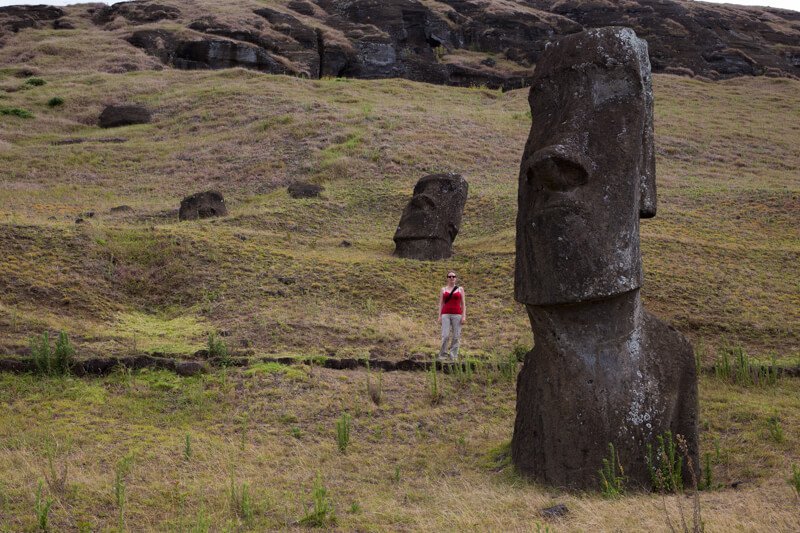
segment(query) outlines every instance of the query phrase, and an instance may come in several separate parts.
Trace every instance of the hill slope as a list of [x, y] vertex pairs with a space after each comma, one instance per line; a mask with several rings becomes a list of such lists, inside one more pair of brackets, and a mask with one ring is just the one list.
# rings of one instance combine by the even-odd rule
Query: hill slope
[[[0, 191], [1, 240], [6, 256], [0, 264], [0, 330], [7, 352], [24, 351], [27, 337], [46, 328], [62, 328], [77, 336], [84, 354], [144, 350], [187, 354], [202, 346], [208, 330], [224, 331], [231, 347], [248, 347], [260, 353], [307, 352], [325, 354], [381, 353], [394, 358], [431, 350], [435, 343], [435, 295], [446, 268], [459, 269], [472, 308], [465, 347], [477, 355], [531, 341], [526, 316], [512, 298], [513, 241], [518, 160], [529, 126], [524, 92], [450, 88], [404, 81], [304, 80], [237, 69], [217, 72], [145, 71], [121, 75], [84, 73], [44, 75], [44, 86], [31, 86], [6, 67], [0, 82], [5, 91], [0, 106], [30, 110], [35, 117], [2, 116], [0, 158], [5, 170]], [[798, 197], [800, 81], [748, 77], [715, 84], [656, 75], [659, 217], [642, 223], [646, 299], [650, 308], [709, 349], [726, 342], [739, 344], [763, 356], [797, 356], [800, 303], [798, 292]], [[392, 258], [392, 234], [415, 181], [424, 174], [442, 171], [462, 172], [471, 185], [462, 228], [452, 261], [429, 263]], [[175, 213], [181, 197], [211, 187], [224, 192], [231, 215], [219, 220], [179, 223]], [[106, 101], [135, 101], [156, 110], [153, 124], [103, 130], [92, 125]], [[311, 180], [327, 187], [321, 199], [291, 200], [283, 187], [294, 180]], [[45, 103], [54, 96], [64, 97], [65, 105], [51, 108]], [[109, 209], [125, 203], [134, 211], [113, 215]]]

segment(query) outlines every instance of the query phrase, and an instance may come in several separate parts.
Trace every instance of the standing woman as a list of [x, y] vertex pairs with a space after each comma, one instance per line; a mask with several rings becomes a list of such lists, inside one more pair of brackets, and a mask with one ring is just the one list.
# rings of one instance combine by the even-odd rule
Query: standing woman
[[466, 313], [465, 294], [463, 288], [457, 285], [457, 277], [454, 271], [449, 271], [447, 275], [447, 285], [441, 289], [439, 297], [439, 312], [438, 321], [441, 325], [441, 332], [442, 342], [438, 358], [441, 362], [447, 360], [447, 345], [452, 334], [452, 341], [449, 351], [449, 361], [458, 361], [458, 353], [461, 330], [462, 325], [466, 323]]

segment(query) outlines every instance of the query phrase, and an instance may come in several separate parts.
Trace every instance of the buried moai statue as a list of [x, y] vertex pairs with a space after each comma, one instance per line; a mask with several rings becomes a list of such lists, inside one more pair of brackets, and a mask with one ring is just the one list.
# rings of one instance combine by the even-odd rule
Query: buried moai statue
[[692, 347], [682, 335], [644, 310], [639, 293], [643, 278], [639, 239], [639, 218], [655, 217], [656, 207], [652, 85], [646, 43], [627, 28], [601, 28], [567, 36], [549, 45], [538, 62], [529, 96], [533, 122], [522, 160], [519, 181], [516, 250], [515, 298], [527, 308], [535, 339], [534, 349], [528, 353], [517, 383], [517, 410], [512, 446], [513, 462], [523, 474], [550, 485], [578, 489], [597, 489], [603, 460], [609, 457], [609, 442], [614, 445], [630, 485], [647, 486], [651, 480], [647, 462], [648, 444], [655, 450], [658, 436], [668, 432], [685, 437], [688, 456], [697, 469], [697, 380]]
[[394, 254], [399, 257], [423, 260], [435, 260], [449, 258], [452, 254], [452, 244], [458, 233], [468, 192], [468, 185], [465, 179], [457, 174], [433, 174], [421, 178], [414, 187], [413, 195], [403, 212], [394, 237], [396, 248]]

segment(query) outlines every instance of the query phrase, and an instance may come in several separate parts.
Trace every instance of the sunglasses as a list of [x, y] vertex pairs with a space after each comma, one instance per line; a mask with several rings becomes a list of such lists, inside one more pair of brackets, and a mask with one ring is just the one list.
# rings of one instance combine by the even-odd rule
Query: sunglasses
[[452, 275], [447, 275], [448, 278], [455, 278], [458, 276]]

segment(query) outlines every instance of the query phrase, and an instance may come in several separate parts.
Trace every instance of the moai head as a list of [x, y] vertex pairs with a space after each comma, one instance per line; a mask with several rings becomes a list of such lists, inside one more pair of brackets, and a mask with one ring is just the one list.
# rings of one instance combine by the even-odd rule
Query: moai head
[[468, 185], [465, 179], [457, 174], [435, 174], [422, 177], [414, 187], [413, 196], [404, 210], [394, 237], [396, 245], [395, 255], [402, 257], [423, 260], [431, 260], [447, 258], [452, 255], [452, 244], [458, 232], [468, 191]]
[[519, 181], [516, 255], [515, 296], [518, 301], [531, 305], [547, 305], [602, 299], [641, 287], [642, 273], [639, 239], [639, 218], [653, 217], [656, 211], [655, 170], [653, 143], [653, 98], [647, 46], [631, 29], [614, 27], [591, 30], [561, 38], [547, 47], [536, 67], [529, 98], [532, 115], [532, 126], [522, 159]]

